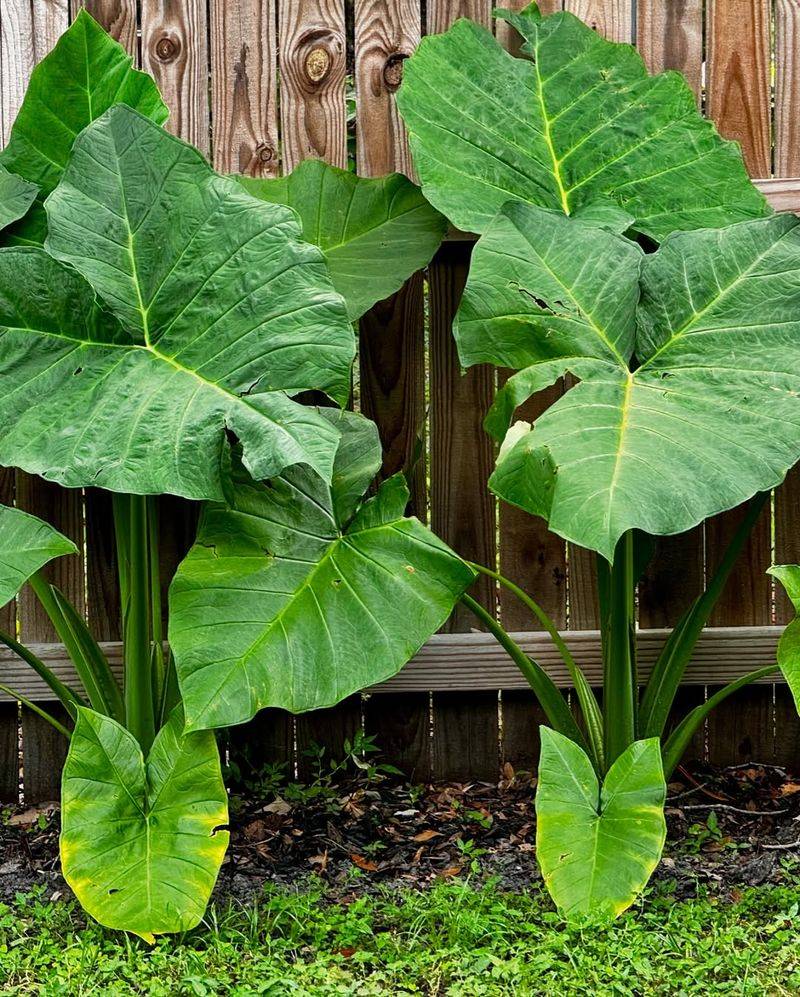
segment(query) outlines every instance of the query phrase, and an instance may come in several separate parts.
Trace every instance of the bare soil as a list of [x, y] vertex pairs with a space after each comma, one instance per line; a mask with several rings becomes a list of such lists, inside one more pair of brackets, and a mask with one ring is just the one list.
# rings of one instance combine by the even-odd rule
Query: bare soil
[[[335, 894], [376, 889], [380, 884], [424, 887], [442, 878], [470, 875], [474, 879], [496, 878], [503, 889], [522, 890], [539, 879], [535, 856], [534, 780], [507, 767], [500, 783], [440, 784], [417, 788], [383, 777], [322, 782], [305, 789], [285, 788], [259, 799], [252, 795], [232, 799], [232, 844], [218, 883], [217, 896], [245, 899], [259, 892], [264, 883], [292, 884], [313, 873], [325, 879]], [[733, 768], [680, 770], [669, 788], [667, 811], [668, 845], [656, 877], [673, 881], [676, 897], [687, 899], [703, 889], [734, 900], [743, 887], [780, 882], [800, 860], [800, 781], [781, 768], [754, 763]], [[52, 803], [34, 807], [5, 807], [0, 824], [0, 901], [42, 883], [53, 900], [70, 894], [58, 870], [59, 805]]]

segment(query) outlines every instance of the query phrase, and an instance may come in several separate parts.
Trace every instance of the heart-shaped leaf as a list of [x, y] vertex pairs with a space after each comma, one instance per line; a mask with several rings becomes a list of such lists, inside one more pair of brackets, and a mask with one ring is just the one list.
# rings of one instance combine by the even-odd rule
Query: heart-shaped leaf
[[73, 542], [39, 519], [18, 509], [0, 505], [0, 608], [8, 603], [32, 575], [54, 558], [78, 552]]
[[[530, 427], [518, 426], [503, 448], [491, 485], [498, 496], [548, 520], [551, 530], [612, 560], [616, 540], [629, 528], [655, 535], [678, 533], [779, 483], [800, 455], [800, 222], [788, 214], [712, 230], [677, 233], [648, 257], [620, 236], [529, 204], [506, 205], [477, 245], [455, 332], [464, 364], [482, 361], [522, 368], [499, 393], [486, 424], [501, 438], [516, 405], [569, 370], [582, 378]], [[549, 483], [530, 481], [544, 470]]]
[[[779, 640], [777, 651], [777, 662], [792, 694], [798, 714], [800, 711], [800, 616], [796, 616], [786, 627]], [[777, 565], [769, 568], [769, 573], [779, 581], [791, 602], [796, 613], [800, 615], [800, 565]]]
[[343, 433], [330, 487], [305, 467], [291, 468], [268, 484], [258, 484], [237, 473], [229, 505], [208, 505], [203, 514], [196, 543], [179, 568], [170, 590], [170, 644], [174, 652], [189, 730], [244, 722], [265, 706], [278, 706], [296, 712], [333, 705], [345, 696], [394, 675], [444, 621], [474, 576], [472, 571], [416, 519], [403, 516], [409, 493], [401, 475], [383, 482], [375, 496], [362, 503], [362, 497], [381, 464], [381, 450], [375, 425], [354, 413], [320, 412]]
[[377, 178], [363, 178], [314, 158], [302, 161], [287, 177], [271, 179], [239, 177], [239, 181], [253, 196], [294, 208], [301, 216], [304, 238], [318, 246], [324, 253], [334, 286], [345, 299], [351, 320], [357, 319], [374, 304], [398, 290], [406, 279], [430, 262], [446, 231], [446, 220], [426, 200], [417, 186], [399, 173]]
[[168, 111], [151, 76], [132, 68], [132, 57], [82, 8], [68, 29], [61, 36], [51, 52], [40, 61], [33, 71], [21, 108], [12, 128], [8, 144], [0, 153], [0, 163], [13, 173], [37, 185], [41, 191], [36, 206], [11, 233], [13, 242], [42, 244], [46, 234], [46, 219], [42, 205], [43, 200], [57, 185], [67, 164], [74, 140], [85, 127], [117, 103], [129, 105], [159, 124], [167, 120]]
[[718, 226], [769, 212], [765, 200], [748, 179], [737, 144], [721, 140], [712, 123], [700, 117], [693, 94], [680, 75], [671, 71], [650, 78], [641, 58], [631, 46], [607, 41], [568, 11], [542, 18], [534, 4], [517, 15], [499, 11], [523, 35], [525, 59], [511, 57], [485, 28], [461, 19], [445, 34], [426, 37], [405, 65], [398, 101], [424, 191], [430, 202], [460, 228], [482, 233], [504, 202], [517, 199], [570, 213], [600, 197], [613, 199], [636, 219], [636, 228], [659, 240], [673, 230]]
[[634, 742], [619, 756], [609, 770], [601, 787], [587, 754], [571, 740], [546, 727], [541, 727], [541, 749], [536, 797], [537, 830], [536, 837], [537, 858], [548, 890], [559, 908], [569, 920], [613, 918], [630, 906], [645, 886], [660, 860], [666, 834], [664, 807], [666, 792], [658, 738]]
[[[332, 288], [320, 251], [303, 240], [293, 211], [250, 198], [237, 183], [214, 173], [197, 151], [122, 104], [89, 126], [76, 141], [73, 156], [58, 188], [48, 197], [48, 251], [81, 272], [89, 283], [36, 248], [10, 248], [0, 254], [0, 460], [72, 487], [95, 485], [122, 492], [178, 494], [191, 498], [222, 498], [220, 475], [228, 454], [227, 429], [242, 442], [244, 463], [258, 479], [276, 474], [285, 466], [302, 461], [329, 478], [337, 441], [336, 430], [313, 411], [292, 401], [286, 394], [316, 387], [343, 401], [348, 396], [355, 343], [343, 300]], [[95, 302], [95, 292], [108, 303], [118, 322]]]
[[156, 934], [189, 930], [201, 920], [228, 844], [227, 800], [215, 738], [208, 732], [182, 734], [183, 720], [179, 706], [158, 734], [145, 762], [135, 737], [114, 720], [87, 708], [79, 708], [63, 773], [60, 852], [64, 876], [87, 912], [105, 926], [132, 932], [151, 941]]

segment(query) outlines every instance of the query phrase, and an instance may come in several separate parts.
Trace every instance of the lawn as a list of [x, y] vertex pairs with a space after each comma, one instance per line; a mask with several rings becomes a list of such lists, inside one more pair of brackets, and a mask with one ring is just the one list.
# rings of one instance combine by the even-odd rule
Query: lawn
[[87, 923], [74, 903], [50, 903], [39, 893], [22, 894], [0, 909], [0, 984], [4, 994], [73, 995], [95, 994], [204, 995], [220, 994], [395, 995], [626, 995], [780, 995], [800, 992], [800, 954], [797, 943], [800, 879], [786, 885], [748, 889], [731, 902], [701, 894], [696, 900], [676, 901], [665, 882], [608, 929], [567, 929], [546, 896], [535, 888], [521, 894], [504, 892], [493, 882], [478, 884], [465, 880], [442, 882], [428, 890], [379, 891], [366, 896], [355, 875], [352, 894], [333, 899], [317, 880], [306, 880], [294, 890], [267, 888], [255, 904], [211, 906], [201, 927], [182, 937], [163, 937], [153, 946]]

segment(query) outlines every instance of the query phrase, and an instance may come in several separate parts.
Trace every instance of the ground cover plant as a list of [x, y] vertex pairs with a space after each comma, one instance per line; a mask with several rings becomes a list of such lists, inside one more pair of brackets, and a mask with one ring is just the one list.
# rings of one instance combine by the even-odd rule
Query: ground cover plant
[[[84, 11], [35, 71], [2, 160], [0, 219], [7, 223], [0, 252], [0, 462], [73, 488], [102, 487], [112, 492], [124, 644], [124, 675], [120, 683], [76, 608], [41, 573], [48, 561], [75, 552], [74, 544], [18, 509], [0, 508], [3, 549], [0, 600], [4, 605], [28, 581], [75, 665], [81, 689], [69, 689], [12, 633], [0, 638], [35, 669], [69, 713], [71, 730], [30, 703], [71, 740], [62, 782], [61, 860], [65, 876], [86, 910], [104, 924], [143, 936], [186, 929], [200, 920], [226, 850], [228, 813], [214, 728], [245, 721], [261, 707], [283, 705], [296, 712], [336, 701], [395, 672], [445, 620], [474, 572], [416, 520], [405, 516], [408, 494], [402, 477], [391, 478], [367, 495], [382, 461], [376, 427], [358, 414], [300, 404], [295, 395], [314, 390], [341, 407], [349, 397], [355, 342], [351, 320], [425, 264], [443, 235], [444, 220], [404, 177], [357, 182], [326, 166], [305, 167], [299, 176], [248, 192], [239, 180], [217, 174], [196, 150], [163, 130], [167, 112], [155, 85]], [[162, 630], [156, 501], [164, 493], [207, 502], [197, 542], [171, 593], [167, 651]], [[382, 274], [372, 285], [363, 281], [365, 256]], [[397, 628], [398, 606], [413, 612], [413, 624]]]
[[[775, 671], [773, 662], [722, 689], [670, 731], [667, 720], [694, 647], [768, 493], [800, 456], [799, 362], [800, 238], [796, 216], [774, 214], [747, 178], [737, 145], [723, 141], [697, 111], [693, 94], [676, 72], [650, 77], [632, 47], [606, 41], [566, 11], [543, 18], [534, 3], [517, 14], [500, 12], [522, 36], [522, 59], [510, 57], [487, 30], [465, 19], [424, 42], [408, 62], [398, 100], [425, 195], [458, 226], [480, 234], [453, 332], [464, 367], [484, 362], [517, 371], [498, 393], [485, 425], [501, 444], [490, 486], [497, 496], [543, 519], [558, 536], [596, 553], [604, 674], [601, 707], [550, 621], [533, 599], [491, 569], [482, 569], [519, 598], [554, 637], [574, 683], [583, 723], [580, 727], [555, 686], [486, 612], [472, 606], [526, 674], [546, 713], [537, 792], [537, 856], [554, 901], [569, 917], [608, 916], [626, 909], [647, 882], [663, 850], [666, 781], [707, 712], [742, 685]], [[678, 622], [646, 683], [637, 675], [635, 590], [656, 536], [678, 533], [749, 499], [741, 526], [706, 590]], [[511, 421], [519, 404], [568, 373], [576, 382], [533, 424]], [[782, 640], [778, 661], [797, 695], [795, 625]], [[796, 572], [787, 567], [776, 572], [797, 597]]]

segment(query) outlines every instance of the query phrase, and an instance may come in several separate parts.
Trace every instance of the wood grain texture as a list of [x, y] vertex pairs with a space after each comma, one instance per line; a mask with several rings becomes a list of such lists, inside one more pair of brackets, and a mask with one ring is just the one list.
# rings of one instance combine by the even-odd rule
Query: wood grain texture
[[706, 88], [707, 93], [706, 110], [724, 137], [739, 140], [750, 176], [767, 177], [771, 174], [770, 39], [770, 0], [726, 0], [706, 4], [707, 73]]
[[283, 710], [270, 708], [260, 711], [256, 717], [246, 724], [229, 728], [227, 732], [227, 746], [231, 761], [238, 771], [238, 778], [234, 777], [230, 788], [247, 790], [262, 777], [266, 766], [283, 766], [288, 779], [292, 780], [294, 773], [294, 726], [292, 716]]
[[636, 0], [565, 0], [563, 8], [574, 14], [609, 40], [620, 42], [633, 42], [633, 6]]
[[773, 761], [777, 765], [786, 766], [792, 773], [800, 773], [800, 718], [792, 695], [787, 686], [779, 685], [774, 687], [775, 691], [774, 701], [775, 719], [775, 741]]
[[138, 64], [137, 11], [137, 0], [71, 0], [71, 13], [74, 18], [78, 11], [82, 6], [118, 41], [122, 44]]
[[321, 158], [344, 169], [347, 165], [346, 107], [345, 100], [346, 51], [346, 26], [343, 0], [319, 0], [313, 3], [283, 3], [280, 10], [279, 27], [280, 106], [283, 172], [288, 173], [302, 160], [309, 157]]
[[[708, 721], [707, 742], [707, 760], [714, 765], [729, 765], [753, 761], [771, 763], [775, 753], [773, 691], [772, 686], [754, 686], [735, 693], [711, 713]], [[709, 689], [709, 694], [713, 694], [714, 689]]]
[[277, 175], [279, 168], [279, 151], [277, 113], [277, 33], [275, 0], [210, 0], [212, 142], [214, 167], [222, 172], [232, 172], [264, 177]]
[[424, 783], [431, 779], [430, 695], [426, 692], [410, 692], [367, 696], [364, 703], [364, 733], [375, 737], [375, 742], [381, 753], [379, 761], [394, 765], [413, 783]]
[[451, 781], [481, 780], [495, 782], [500, 770], [498, 696], [494, 691], [465, 693], [439, 693], [434, 696], [432, 775], [434, 780]]
[[[68, 740], [39, 715], [22, 706], [23, 778], [24, 804], [29, 806], [60, 799], [61, 785], [61, 773], [68, 749]], [[50, 714], [63, 723], [69, 723], [66, 710], [57, 702], [48, 702], [43, 705]]]
[[205, 0], [141, 0], [142, 59], [143, 67], [154, 76], [164, 99], [170, 110], [170, 117], [166, 126], [169, 131], [194, 145], [208, 156], [210, 148], [208, 86], [209, 61], [207, 8]]
[[655, 552], [640, 581], [638, 588], [639, 625], [646, 628], [670, 627], [676, 624], [682, 614], [702, 591], [704, 584], [704, 531], [701, 525], [685, 534], [657, 538]]
[[362, 413], [378, 425], [383, 447], [382, 478], [411, 468], [411, 512], [423, 521], [427, 519], [425, 432], [425, 360], [423, 284], [422, 275], [417, 273], [399, 292], [374, 306], [359, 322], [360, 405]]
[[19, 754], [19, 716], [17, 703], [0, 703], [0, 804], [17, 804], [19, 797], [20, 763]]
[[[441, 633], [434, 635], [398, 674], [365, 691], [379, 693], [505, 689], [527, 689], [527, 682], [491, 634], [477, 631], [462, 633]], [[774, 660], [778, 640], [784, 628], [776, 624], [764, 627], [740, 628], [710, 628], [702, 632], [686, 674], [686, 682], [691, 685], [724, 684]], [[536, 659], [558, 687], [568, 689], [571, 677], [547, 633], [527, 631], [511, 634], [523, 650]], [[566, 631], [564, 635], [567, 646], [593, 686], [600, 681], [602, 673], [601, 647], [599, 631]], [[35, 701], [46, 701], [50, 694], [39, 678], [10, 651], [0, 646], [0, 665], [7, 682]], [[666, 629], [636, 631], [641, 680], [646, 680], [669, 633]], [[75, 683], [75, 673], [60, 644], [32, 642], [30, 647], [60, 679], [71, 685]], [[121, 673], [122, 645], [105, 641], [101, 645], [116, 675]], [[759, 680], [761, 684], [772, 684], [772, 677]], [[7, 701], [5, 694], [0, 694], [0, 701]]]
[[0, 119], [2, 123], [2, 136], [3, 144], [7, 143], [11, 128], [20, 106], [35, 62], [34, 47], [33, 16], [30, 0], [3, 0], [0, 10]]
[[[800, 174], [800, 8], [794, 0], [775, 0], [775, 81], [774, 134], [774, 170], [777, 177], [791, 177]], [[800, 468], [790, 471], [781, 487], [776, 490], [774, 501], [775, 563], [800, 563]], [[780, 585], [774, 585], [776, 623], [786, 623], [794, 617], [794, 610]], [[789, 210], [798, 210], [793, 200], [787, 206]]]
[[671, 69], [680, 71], [700, 99], [701, 94], [703, 50], [703, 0], [637, 0], [636, 11], [637, 47], [651, 73], [659, 73]]
[[402, 80], [403, 62], [414, 50], [419, 42], [421, 28], [419, 4], [411, 0], [387, 0], [383, 3], [376, 3], [372, 0], [355, 0], [355, 65], [357, 108], [357, 158], [359, 175], [378, 176], [391, 172], [401, 172], [412, 177], [412, 163], [404, 127], [396, 107], [395, 94]]
[[500, 758], [501, 764], [510, 764], [515, 771], [533, 772], [537, 769], [540, 750], [540, 741], [539, 726], [547, 723], [546, 716], [533, 692], [525, 690], [503, 690], [501, 706], [502, 724], [501, 751]]
[[[495, 501], [486, 484], [494, 465], [494, 444], [483, 428], [483, 417], [490, 406], [494, 395], [494, 370], [487, 366], [477, 366], [462, 374], [452, 333], [452, 321], [458, 306], [469, 268], [469, 247], [464, 244], [450, 243], [442, 246], [430, 267], [431, 465], [431, 523], [433, 530], [463, 557], [490, 566], [496, 563]], [[471, 590], [473, 596], [494, 613], [496, 603], [495, 588], [490, 579], [482, 576]], [[448, 629], [465, 631], [475, 626], [477, 621], [459, 604], [451, 618]]]
[[457, 18], [467, 17], [488, 27], [492, 24], [491, 12], [494, 4], [485, 0], [427, 0], [427, 8], [426, 31], [428, 35], [446, 31]]

